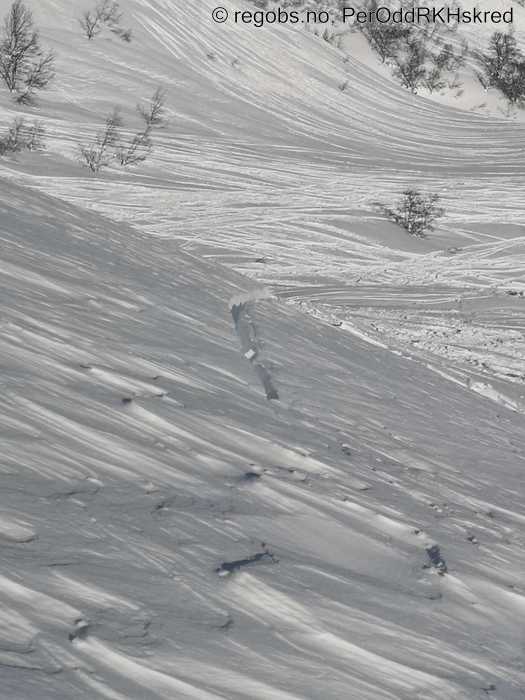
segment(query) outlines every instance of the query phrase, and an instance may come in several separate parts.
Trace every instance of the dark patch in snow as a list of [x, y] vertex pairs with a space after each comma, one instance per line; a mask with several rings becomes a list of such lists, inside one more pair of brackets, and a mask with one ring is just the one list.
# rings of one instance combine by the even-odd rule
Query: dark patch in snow
[[166, 499], [156, 504], [155, 505], [152, 512], [158, 512], [170, 507], [171, 503], [172, 503], [172, 499]]
[[226, 620], [226, 621], [218, 626], [218, 629], [225, 631], [229, 630], [233, 627], [234, 623], [233, 617], [229, 614]]
[[260, 479], [262, 475], [261, 474], [254, 471], [248, 471], [243, 475], [242, 479], [243, 481], [252, 482], [256, 481]]
[[241, 349], [245, 358], [250, 362], [259, 378], [263, 387], [268, 400], [279, 400], [278, 390], [274, 387], [271, 373], [267, 367], [258, 360], [258, 356], [260, 351], [260, 344], [256, 326], [249, 314], [249, 302], [244, 303], [233, 304], [230, 309], [236, 330], [241, 344]]
[[89, 628], [89, 622], [88, 622], [82, 618], [75, 620], [75, 625], [74, 629], [68, 636], [69, 641], [72, 642], [77, 639], [84, 639], [87, 637]]
[[278, 559], [270, 552], [266, 550], [246, 558], [232, 561], [230, 562], [224, 562], [216, 569], [216, 573], [222, 576], [228, 575], [239, 570], [243, 567], [253, 565], [263, 561], [269, 561], [272, 563], [278, 563]]
[[55, 499], [70, 498], [80, 495], [85, 496], [92, 496], [97, 494], [103, 486], [98, 480], [87, 477], [81, 481], [73, 482], [70, 488], [50, 494], [49, 498]]
[[444, 560], [441, 555], [440, 549], [438, 545], [432, 545], [428, 547], [427, 546], [426, 551], [429, 559], [432, 566], [437, 570], [438, 574], [443, 575], [448, 572], [447, 566]]
[[273, 385], [270, 373], [263, 365], [257, 364], [256, 367], [256, 371], [260, 378], [268, 400], [279, 400], [279, 395], [277, 391]]

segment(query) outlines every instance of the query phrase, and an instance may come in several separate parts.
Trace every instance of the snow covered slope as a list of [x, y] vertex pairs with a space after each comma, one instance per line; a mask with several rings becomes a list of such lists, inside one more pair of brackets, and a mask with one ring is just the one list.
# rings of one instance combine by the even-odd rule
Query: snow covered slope
[[[484, 368], [471, 373], [431, 349], [387, 348], [405, 330], [461, 303], [461, 321], [479, 313], [488, 331], [503, 318], [520, 331], [524, 298], [504, 292], [522, 290], [523, 127], [456, 111], [413, 97], [310, 35], [287, 28], [268, 31], [211, 25], [208, 1], [190, 13], [183, 2], [122, 2], [135, 37], [131, 45], [104, 36], [83, 43], [76, 22], [82, 4], [43, 0], [34, 10], [44, 38], [57, 54], [59, 79], [36, 110], [51, 132], [47, 154], [0, 161], [2, 458], [0, 470], [0, 688], [12, 700], [306, 699], [519, 700], [525, 691], [523, 612], [525, 607], [523, 481], [525, 437], [519, 378], [483, 379]], [[115, 103], [131, 122], [135, 102], [151, 94], [159, 83], [168, 87], [171, 115], [151, 162], [136, 170], [108, 169], [95, 178], [76, 163], [76, 144], [92, 134]], [[435, 238], [416, 243], [379, 218], [371, 203], [401, 189], [409, 180], [445, 190], [449, 216]], [[384, 325], [371, 330], [355, 316], [364, 307]], [[325, 319], [345, 317], [341, 328], [300, 312], [291, 299]], [[416, 317], [401, 325], [387, 315], [400, 306]], [[16, 112], [2, 93], [5, 122]], [[346, 75], [352, 88], [344, 93], [337, 87]], [[520, 335], [513, 354], [523, 353]]]
[[[420, 365], [301, 316], [290, 307], [254, 293], [242, 278], [124, 227], [4, 182], [2, 202], [2, 319], [3, 447], [0, 592], [3, 602], [0, 667], [3, 692], [11, 698], [311, 698], [482, 698], [484, 686], [497, 685], [499, 697], [520, 698], [525, 680], [521, 666], [524, 558], [522, 501], [523, 421], [519, 416], [440, 378]], [[243, 359], [230, 313], [229, 302], [235, 303], [238, 328], [247, 323], [257, 361]], [[266, 368], [281, 400], [268, 402], [252, 366], [255, 361]], [[273, 554], [226, 577], [218, 576], [217, 567], [269, 551]], [[426, 548], [437, 543], [450, 571], [442, 577], [430, 567]]]

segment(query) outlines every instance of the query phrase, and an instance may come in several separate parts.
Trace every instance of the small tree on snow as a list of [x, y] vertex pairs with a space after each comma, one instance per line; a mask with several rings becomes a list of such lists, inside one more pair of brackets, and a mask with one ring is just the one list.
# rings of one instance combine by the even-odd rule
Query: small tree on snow
[[422, 82], [426, 75], [426, 70], [425, 63], [429, 57], [429, 55], [425, 40], [416, 34], [412, 34], [407, 37], [402, 49], [392, 56], [394, 64], [393, 73], [400, 80], [402, 85], [408, 88], [412, 93], [416, 92], [418, 87]]
[[163, 124], [165, 117], [165, 108], [166, 92], [159, 86], [153, 95], [149, 103], [145, 106], [140, 104], [137, 106], [137, 110], [143, 119], [146, 125], [146, 128], [150, 130]]
[[483, 69], [487, 83], [492, 86], [497, 86], [508, 66], [518, 62], [523, 59], [523, 55], [519, 49], [514, 35], [510, 33], [495, 32], [491, 37], [488, 48], [487, 53], [477, 53], [476, 56]]
[[498, 84], [498, 86], [508, 100], [511, 105], [524, 106], [525, 102], [525, 60], [518, 63], [514, 63], [509, 66], [503, 71], [503, 75]]
[[4, 155], [6, 153], [15, 153], [24, 149], [24, 141], [22, 133], [23, 132], [24, 122], [23, 118], [15, 118], [8, 128], [7, 132], [0, 138], [0, 155]]
[[10, 92], [15, 94], [18, 103], [32, 103], [35, 91], [46, 88], [54, 76], [54, 56], [52, 52], [45, 53], [41, 47], [38, 33], [34, 27], [33, 15], [21, 0], [15, 0], [4, 20], [3, 30], [0, 36], [0, 75]]
[[362, 9], [370, 13], [371, 21], [357, 24], [356, 27], [365, 37], [370, 45], [380, 57], [383, 63], [394, 56], [405, 43], [410, 34], [410, 29], [402, 24], [387, 23], [379, 21], [377, 17], [380, 6], [376, 0], [366, 0]]
[[476, 56], [483, 70], [483, 74], [478, 76], [483, 85], [497, 87], [512, 105], [524, 106], [525, 102], [525, 56], [518, 46], [514, 35], [510, 33], [495, 32], [490, 39], [487, 53], [477, 53]]
[[131, 30], [125, 30], [119, 27], [123, 14], [120, 10], [119, 3], [114, 0], [99, 0], [94, 9], [85, 11], [79, 21], [81, 27], [86, 37], [91, 40], [101, 32], [106, 25], [110, 30], [124, 40], [129, 42], [131, 39]]
[[41, 122], [35, 120], [31, 125], [27, 126], [24, 122], [23, 130], [24, 146], [26, 150], [35, 151], [45, 149], [44, 138], [45, 140], [46, 133], [45, 129]]
[[120, 129], [122, 126], [122, 119], [119, 111], [116, 107], [111, 114], [106, 118], [105, 127], [96, 137], [94, 142], [87, 146], [82, 146], [80, 150], [82, 163], [94, 173], [98, 173], [101, 169], [109, 164], [110, 154], [110, 150], [116, 146], [120, 138]]
[[0, 156], [10, 153], [15, 153], [26, 150], [34, 151], [44, 148], [44, 129], [40, 122], [36, 121], [32, 124], [28, 126], [24, 118], [17, 117], [12, 122], [8, 128], [7, 132], [0, 137]]
[[104, 167], [108, 166], [112, 158], [116, 158], [121, 165], [125, 166], [137, 164], [144, 161], [151, 152], [153, 145], [151, 137], [153, 130], [165, 124], [165, 101], [166, 95], [163, 89], [158, 88], [147, 105], [138, 104], [137, 109], [144, 123], [143, 128], [129, 140], [122, 136], [123, 122], [118, 107], [107, 117], [104, 130], [99, 133], [92, 144], [80, 147], [81, 162], [93, 172], [97, 173]]
[[134, 136], [130, 143], [121, 145], [117, 150], [117, 156], [121, 165], [132, 165], [144, 161], [151, 152], [153, 146], [151, 137], [153, 130], [163, 125], [165, 121], [165, 107], [166, 93], [162, 88], [158, 88], [147, 105], [140, 104], [136, 107], [144, 123], [144, 129]]
[[82, 17], [79, 21], [79, 23], [86, 37], [91, 40], [98, 34], [99, 34], [103, 27], [97, 14], [93, 11], [85, 11]]
[[385, 208], [386, 213], [399, 225], [406, 229], [408, 233], [417, 237], [425, 237], [427, 232], [434, 230], [434, 222], [444, 214], [444, 210], [438, 206], [439, 196], [435, 194], [424, 195], [419, 191], [415, 189], [408, 189], [403, 192], [403, 197], [398, 203], [396, 207], [392, 209]]

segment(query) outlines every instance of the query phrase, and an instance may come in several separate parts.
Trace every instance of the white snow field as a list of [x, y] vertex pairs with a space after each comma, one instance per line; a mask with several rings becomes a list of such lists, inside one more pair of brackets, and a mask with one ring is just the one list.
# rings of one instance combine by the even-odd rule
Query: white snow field
[[[525, 696], [525, 518], [523, 485], [525, 442], [525, 126], [520, 119], [460, 110], [410, 94], [369, 65], [336, 49], [303, 28], [214, 25], [211, 1], [122, 0], [123, 24], [134, 29], [131, 44], [105, 32], [90, 42], [81, 36], [77, 19], [89, 3], [37, 0], [31, 4], [44, 43], [57, 53], [57, 80], [33, 108], [19, 108], [0, 90], [0, 127], [22, 114], [42, 119], [48, 132], [47, 151], [0, 158], [1, 307], [0, 628], [0, 699], [13, 700], [522, 700]], [[168, 91], [169, 124], [156, 136], [153, 157], [134, 170], [112, 166], [93, 176], [78, 163], [78, 144], [89, 140], [116, 104], [133, 129], [135, 105], [161, 85]], [[374, 202], [391, 203], [408, 184], [439, 192], [447, 212], [438, 229], [425, 240], [414, 239], [380, 216]]]

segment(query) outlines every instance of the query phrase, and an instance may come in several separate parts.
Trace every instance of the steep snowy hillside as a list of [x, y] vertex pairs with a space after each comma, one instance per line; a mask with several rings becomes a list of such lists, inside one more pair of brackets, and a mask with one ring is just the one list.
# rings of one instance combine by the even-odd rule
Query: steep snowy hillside
[[[41, 0], [32, 7], [44, 42], [57, 53], [57, 80], [34, 107], [19, 108], [0, 92], [1, 120], [6, 125], [16, 114], [35, 115], [47, 126], [47, 151], [0, 158], [2, 447], [0, 474], [0, 696], [17, 700], [215, 700], [483, 700], [520, 700], [525, 692], [523, 469], [525, 448], [524, 399], [524, 125], [454, 110], [411, 94], [303, 29], [218, 26], [210, 20], [213, 2], [139, 0], [120, 3], [134, 38], [129, 44], [105, 32], [89, 43], [78, 30], [84, 3]], [[133, 126], [136, 105], [161, 85], [168, 91], [169, 124], [155, 136], [154, 155], [138, 168], [110, 167], [95, 175], [80, 167], [77, 148], [91, 139], [115, 105]], [[440, 192], [448, 214], [434, 236], [418, 241], [382, 218], [374, 202], [390, 202], [409, 183]]]
[[[0, 667], [4, 695], [18, 700], [70, 698], [481, 698], [494, 685], [500, 698], [520, 698], [523, 691], [523, 537], [522, 493], [523, 419], [418, 365], [335, 329], [323, 328], [283, 304], [252, 291], [243, 279], [127, 228], [4, 182], [1, 208], [3, 303], [2, 314], [3, 440], [0, 594], [3, 600]], [[268, 384], [279, 394], [279, 401], [264, 398]], [[440, 556], [449, 572], [439, 576]]]
[[[126, 2], [124, 23], [132, 27], [136, 38], [129, 45], [106, 32], [90, 42], [81, 36], [78, 23], [83, 3], [41, 2], [35, 10], [45, 40], [56, 50], [58, 78], [53, 88], [42, 97], [38, 112], [49, 132], [47, 157], [0, 165], [10, 177], [135, 225], [147, 232], [176, 239], [196, 254], [214, 258], [271, 285], [343, 285], [361, 283], [395, 286], [445, 284], [460, 298], [463, 291], [500, 296], [508, 290], [523, 290], [524, 170], [525, 126], [502, 119], [490, 119], [443, 107], [408, 92], [304, 29], [287, 26], [261, 28], [211, 22], [212, 2], [205, 2], [191, 10], [182, 2]], [[139, 170], [106, 170], [101, 178], [90, 177], [78, 164], [78, 146], [90, 141], [116, 104], [132, 129], [136, 126], [135, 104], [151, 95], [159, 84], [167, 88], [170, 123], [158, 137], [154, 157]], [[447, 213], [438, 230], [426, 241], [413, 240], [379, 215], [375, 202], [392, 203], [406, 186], [413, 185], [439, 193]], [[522, 309], [511, 302], [517, 325], [523, 324]]]

